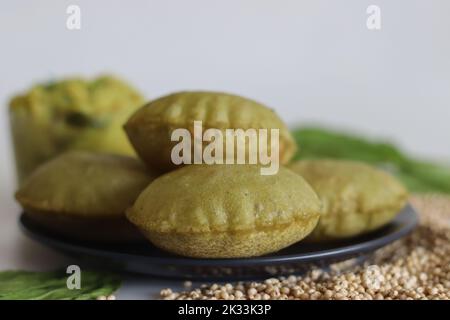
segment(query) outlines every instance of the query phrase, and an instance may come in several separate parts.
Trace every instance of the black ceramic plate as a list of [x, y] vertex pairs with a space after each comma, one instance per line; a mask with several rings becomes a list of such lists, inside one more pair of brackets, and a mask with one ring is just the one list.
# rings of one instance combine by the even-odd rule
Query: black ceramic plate
[[180, 257], [162, 251], [148, 244], [136, 245], [102, 245], [82, 242], [65, 239], [55, 235], [43, 229], [22, 215], [20, 219], [20, 223], [25, 233], [33, 239], [77, 259], [84, 264], [113, 270], [176, 278], [195, 279], [231, 279], [258, 278], [285, 274], [300, 273], [305, 271], [313, 266], [326, 267], [331, 263], [353, 258], [363, 257], [375, 250], [405, 236], [416, 226], [418, 219], [417, 215], [412, 207], [408, 204], [390, 224], [372, 233], [345, 241], [322, 244], [312, 244], [300, 242], [276, 253], [254, 258], [228, 259], [197, 259]]

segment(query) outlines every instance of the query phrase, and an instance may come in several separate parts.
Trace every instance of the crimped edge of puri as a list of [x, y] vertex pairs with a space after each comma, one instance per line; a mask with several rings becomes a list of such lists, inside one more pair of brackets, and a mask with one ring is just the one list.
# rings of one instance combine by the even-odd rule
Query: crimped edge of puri
[[230, 127], [230, 124], [224, 123], [226, 122], [207, 123], [202, 120], [196, 120], [194, 119], [184, 123], [180, 122], [178, 123], [158, 118], [153, 118], [151, 119], [131, 119], [123, 125], [125, 130], [140, 130], [137, 128], [132, 127], [137, 124], [142, 124], [149, 125], [153, 128], [160, 126], [167, 127], [184, 128], [189, 130], [188, 126], [193, 125], [195, 121], [202, 121], [203, 130], [212, 128], [221, 130], [232, 129], [244, 129], [242, 130], [251, 129], [278, 129], [285, 134], [282, 136], [288, 137], [290, 141], [295, 142], [290, 132], [287, 127], [282, 128], [278, 127], [273, 127], [269, 128], [265, 127], [253, 127], [249, 126], [237, 127], [234, 126]]
[[138, 217], [133, 211], [132, 207], [125, 211], [126, 218], [135, 225], [146, 232], [151, 232], [171, 234], [171, 233], [191, 235], [197, 234], [216, 233], [251, 233], [255, 231], [259, 231], [263, 232], [277, 229], [281, 230], [292, 224], [301, 224], [310, 220], [319, 219], [321, 215], [321, 211], [311, 212], [305, 215], [295, 217], [288, 221], [281, 223], [262, 225], [257, 224], [239, 229], [231, 229], [230, 226], [223, 225], [225, 228], [214, 226], [208, 226], [206, 229], [205, 226], [196, 227], [192, 226], [189, 230], [176, 230], [176, 228], [163, 228], [165, 229], [155, 228], [147, 223], [143, 222], [143, 218]]
[[[290, 159], [285, 161], [287, 164], [298, 149], [298, 147], [292, 135], [287, 127], [281, 128], [269, 128], [265, 127], [257, 128], [249, 126], [235, 127], [230, 127], [228, 123], [222, 122], [218, 122], [214, 124], [212, 123], [202, 123], [203, 130], [212, 128], [221, 130], [232, 129], [240, 129], [244, 130], [251, 129], [276, 129], [280, 130], [280, 137], [283, 141], [285, 146], [284, 151], [289, 150], [289, 155], [286, 157]], [[133, 127], [136, 125], [147, 125], [151, 126], [145, 130], [157, 130], [163, 128], [183, 128], [187, 129], [191, 131], [188, 127], [189, 125], [193, 125], [194, 120], [187, 123], [177, 123], [160, 119], [162, 120], [152, 119], [141, 119], [137, 120], [130, 118], [131, 119], [122, 126], [128, 135], [133, 134], [141, 129]]]
[[303, 239], [310, 234], [316, 225], [319, 219], [319, 215], [299, 220], [293, 223], [286, 224], [272, 228], [267, 227], [262, 230], [256, 230], [243, 232], [239, 231], [207, 232], [186, 233], [149, 231], [141, 230], [144, 235], [152, 244], [162, 249], [179, 255], [196, 258], [228, 258], [251, 257], [258, 256], [281, 250]]
[[39, 201], [31, 200], [23, 196], [20, 191], [19, 191], [14, 194], [16, 199], [24, 209], [27, 212], [31, 211], [44, 213], [48, 214], [52, 214], [56, 216], [72, 217], [75, 218], [86, 219], [119, 218], [124, 217], [124, 212], [116, 212], [112, 213], [108, 211], [85, 212], [81, 214], [77, 213], [72, 210], [63, 209], [62, 207], [52, 209], [48, 201]]
[[[363, 227], [359, 228], [359, 231], [352, 232], [351, 234], [340, 235], [336, 235], [336, 230], [333, 230], [333, 235], [323, 230], [320, 219], [317, 226], [307, 238], [307, 242], [322, 242], [343, 240], [359, 236], [376, 230], [390, 223], [401, 211], [407, 205], [408, 195], [402, 195], [398, 201], [399, 204], [392, 203], [381, 207], [375, 208], [365, 212], [361, 211], [359, 206], [359, 210], [352, 212], [351, 217], [354, 219], [359, 217], [359, 221], [366, 221]], [[382, 214], [383, 218], [375, 224], [374, 223], [375, 217], [380, 217]], [[325, 212], [322, 216], [326, 219], [327, 215]], [[349, 217], [348, 212], [343, 216]]]

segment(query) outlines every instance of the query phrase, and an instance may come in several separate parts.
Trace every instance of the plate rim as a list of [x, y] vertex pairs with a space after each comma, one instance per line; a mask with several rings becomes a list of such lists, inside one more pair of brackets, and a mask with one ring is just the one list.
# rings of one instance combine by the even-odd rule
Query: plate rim
[[20, 228], [25, 235], [43, 245], [64, 253], [68, 252], [93, 256], [111, 258], [116, 260], [137, 259], [153, 264], [179, 265], [205, 267], [214, 267], [221, 266], [228, 267], [239, 266], [243, 264], [247, 267], [265, 265], [272, 265], [290, 263], [306, 263], [318, 260], [336, 258], [361, 254], [373, 251], [391, 243], [404, 237], [413, 231], [417, 225], [419, 220], [418, 214], [411, 204], [408, 202], [390, 224], [396, 221], [406, 221], [402, 227], [380, 237], [359, 242], [355, 244], [351, 244], [336, 248], [314, 251], [310, 253], [292, 253], [284, 255], [268, 255], [256, 257], [241, 258], [213, 259], [192, 258], [179, 256], [157, 257], [159, 256], [148, 256], [137, 253], [130, 253], [101, 248], [95, 248], [79, 243], [42, 232], [33, 228], [32, 222], [28, 221], [24, 213], [21, 214], [18, 221]]

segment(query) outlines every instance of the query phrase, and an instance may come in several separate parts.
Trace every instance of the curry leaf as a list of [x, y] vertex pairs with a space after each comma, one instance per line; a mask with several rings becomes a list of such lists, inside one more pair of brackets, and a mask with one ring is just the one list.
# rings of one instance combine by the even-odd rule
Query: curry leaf
[[101, 273], [89, 271], [83, 271], [81, 274], [81, 289], [68, 290], [66, 282], [69, 275], [63, 271], [45, 272], [15, 271], [4, 271], [0, 273], [0, 300], [42, 300], [46, 299], [57, 300], [85, 300], [94, 299], [102, 295], [106, 296], [111, 294], [119, 288], [121, 281], [117, 276], [107, 273]]

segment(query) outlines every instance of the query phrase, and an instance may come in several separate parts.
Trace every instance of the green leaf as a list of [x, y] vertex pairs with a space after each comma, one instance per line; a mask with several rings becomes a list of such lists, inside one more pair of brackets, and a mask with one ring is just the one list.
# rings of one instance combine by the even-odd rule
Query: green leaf
[[53, 300], [85, 300], [94, 299], [102, 295], [106, 296], [111, 294], [119, 288], [121, 281], [117, 276], [109, 273], [101, 273], [89, 271], [81, 271], [81, 289], [68, 290], [66, 282], [70, 275], [63, 271], [45, 272], [15, 271], [4, 271], [0, 273], [0, 300], [44, 300], [48, 299]]
[[433, 163], [415, 159], [407, 155], [391, 143], [380, 141], [375, 141], [353, 134], [340, 132], [318, 127], [304, 127], [293, 131], [293, 134], [299, 146], [299, 152], [295, 155], [295, 159], [316, 158], [331, 158], [355, 160], [366, 162], [373, 165], [387, 169], [395, 175], [413, 192], [433, 192], [450, 193], [450, 166], [439, 165]]

